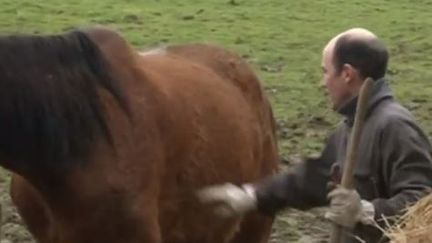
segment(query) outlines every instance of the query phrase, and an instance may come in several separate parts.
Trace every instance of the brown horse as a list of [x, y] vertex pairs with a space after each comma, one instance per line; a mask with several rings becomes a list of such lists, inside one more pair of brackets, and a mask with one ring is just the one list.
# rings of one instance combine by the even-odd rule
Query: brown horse
[[0, 38], [0, 164], [14, 173], [11, 188], [11, 196], [26, 225], [37, 241], [43, 243], [260, 243], [268, 241], [273, 218], [252, 213], [243, 218], [225, 219], [215, 218], [210, 210], [199, 204], [194, 196], [197, 189], [206, 185], [227, 182], [240, 183], [256, 180], [274, 172], [278, 162], [273, 119], [271, 109], [257, 78], [247, 64], [236, 55], [214, 46], [197, 44], [174, 46], [143, 53], [134, 50], [116, 32], [98, 27], [49, 36], [8, 36]]

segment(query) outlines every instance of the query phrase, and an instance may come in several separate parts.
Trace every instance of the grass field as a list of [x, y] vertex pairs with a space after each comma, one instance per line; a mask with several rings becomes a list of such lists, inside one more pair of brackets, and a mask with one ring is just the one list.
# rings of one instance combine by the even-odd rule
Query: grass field
[[[0, 33], [56, 33], [75, 27], [98, 24], [110, 26], [118, 30], [137, 48], [145, 48], [172, 43], [197, 42], [208, 42], [220, 44], [238, 52], [250, 62], [262, 78], [276, 115], [279, 127], [281, 155], [288, 164], [294, 157], [319, 152], [324, 137], [339, 118], [329, 108], [318, 86], [320, 78], [320, 57], [322, 48], [331, 37], [348, 28], [361, 26], [370, 29], [383, 39], [390, 49], [391, 57], [389, 76], [394, 92], [400, 101], [416, 115], [428, 134], [432, 135], [432, 122], [429, 118], [432, 113], [432, 31], [432, 0], [349, 0], [345, 1], [329, 0], [311, 0], [305, 1], [283, 0], [138, 0], [70, 1], [50, 0], [41, 1], [19, 0], [0, 0]], [[289, 210], [280, 215], [274, 231], [272, 242], [312, 242], [312, 238], [320, 238], [325, 231], [320, 211], [304, 212]], [[6, 205], [6, 217], [3, 227], [6, 238], [12, 242], [33, 242], [22, 227], [8, 200], [8, 177], [1, 171], [0, 184], [1, 201]]]

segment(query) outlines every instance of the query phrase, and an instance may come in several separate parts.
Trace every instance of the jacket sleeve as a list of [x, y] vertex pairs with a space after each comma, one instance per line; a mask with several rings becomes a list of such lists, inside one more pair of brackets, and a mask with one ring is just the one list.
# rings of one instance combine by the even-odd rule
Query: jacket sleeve
[[330, 178], [330, 171], [334, 160], [335, 162], [335, 134], [329, 137], [328, 142], [325, 147], [319, 158], [314, 159], [310, 158], [298, 164], [285, 173], [283, 173], [267, 178], [262, 181], [255, 184], [258, 206], [258, 210], [263, 213], [272, 215], [287, 207], [292, 207], [303, 210], [313, 207], [322, 206], [328, 203], [326, 196], [327, 191], [326, 188]]
[[432, 169], [431, 146], [426, 136], [421, 130], [413, 121], [401, 119], [393, 119], [383, 130], [381, 141], [383, 167], [381, 171], [386, 191], [389, 197], [385, 199], [379, 198], [372, 201], [375, 208], [375, 216], [377, 221], [380, 222], [383, 216], [388, 217], [394, 216], [399, 214], [410, 204], [416, 201], [430, 190], [432, 186]]

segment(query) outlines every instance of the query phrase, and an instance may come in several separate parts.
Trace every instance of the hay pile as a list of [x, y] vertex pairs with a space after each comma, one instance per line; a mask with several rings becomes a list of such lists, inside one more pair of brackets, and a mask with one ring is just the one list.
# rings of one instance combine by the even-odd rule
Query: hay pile
[[404, 215], [399, 218], [394, 225], [385, 230], [383, 234], [387, 235], [392, 243], [432, 243], [432, 193], [420, 200], [415, 204], [408, 208]]

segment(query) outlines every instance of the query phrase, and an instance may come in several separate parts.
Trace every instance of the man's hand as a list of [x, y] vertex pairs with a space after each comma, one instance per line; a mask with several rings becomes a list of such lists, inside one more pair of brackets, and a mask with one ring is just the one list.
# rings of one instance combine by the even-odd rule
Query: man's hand
[[374, 209], [373, 204], [369, 202], [361, 199], [358, 193], [354, 190], [348, 189], [338, 186], [327, 195], [330, 201], [330, 207], [329, 211], [325, 214], [325, 218], [329, 219], [335, 223], [348, 228], [353, 228], [356, 224], [360, 222], [364, 224], [373, 224], [374, 220]]
[[197, 195], [199, 200], [203, 203], [208, 204], [213, 207], [215, 214], [221, 217], [232, 217], [239, 216], [243, 214], [256, 208], [257, 201], [256, 198], [255, 191], [252, 185], [246, 184], [241, 187], [239, 187], [230, 183], [226, 183], [226, 184], [207, 187], [198, 191]]

